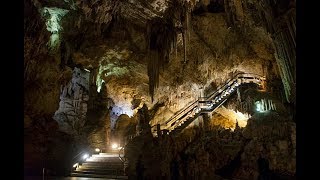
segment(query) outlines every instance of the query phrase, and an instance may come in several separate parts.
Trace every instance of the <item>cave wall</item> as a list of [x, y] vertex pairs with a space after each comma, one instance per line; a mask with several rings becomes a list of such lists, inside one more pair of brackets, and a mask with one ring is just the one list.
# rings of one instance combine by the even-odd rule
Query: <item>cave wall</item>
[[[145, 37], [146, 26], [141, 25], [152, 17], [156, 17], [165, 12], [167, 6], [160, 2], [147, 7], [160, 6], [148, 12], [150, 16], [141, 16], [141, 21], [133, 21], [138, 16], [122, 11], [128, 6], [133, 6], [134, 2], [124, 3], [106, 1], [92, 2], [83, 2], [77, 1], [71, 2], [46, 1], [41, 3], [35, 0], [27, 3], [28, 15], [36, 17], [36, 20], [25, 18], [26, 33], [25, 40], [26, 47], [25, 56], [26, 101], [28, 112], [38, 111], [38, 114], [54, 112], [58, 105], [58, 99], [48, 98], [46, 96], [58, 97], [60, 85], [69, 81], [71, 75], [70, 70], [76, 66], [86, 68], [93, 68], [97, 70], [97, 85], [100, 90], [103, 81], [107, 81], [108, 96], [114, 101], [116, 106], [127, 109], [128, 113], [133, 113], [130, 102], [135, 99], [144, 99], [145, 103], [153, 104], [161, 99], [169, 99], [167, 108], [176, 111], [198, 96], [196, 90], [211, 83], [213, 79], [215, 84], [220, 84], [228, 78], [230, 72], [239, 71], [252, 71], [276, 79], [281, 77], [287, 97], [292, 94], [294, 82], [294, 54], [291, 50], [295, 41], [294, 30], [294, 4], [277, 2], [274, 4], [251, 1], [207, 1], [193, 2], [188, 6], [196, 13], [187, 14], [182, 25], [187, 27], [186, 31], [177, 32], [176, 47], [171, 50], [169, 59], [160, 75], [159, 87], [155, 91], [155, 102], [151, 102], [147, 95], [151, 92], [144, 87], [151, 84], [147, 72], [148, 56], [147, 45], [148, 41]], [[54, 102], [48, 103], [40, 108], [33, 108], [35, 104], [41, 104], [38, 98], [29, 98], [33, 88], [42, 91], [46, 88], [34, 88], [38, 86], [47, 86], [47, 82], [52, 84], [48, 91], [37, 93]], [[271, 28], [269, 24], [282, 24], [280, 19], [285, 19], [289, 29], [284, 28], [283, 32], [287, 38], [280, 39], [274, 29], [280, 29], [281, 25]], [[170, 111], [162, 114], [162, 119], [171, 115]], [[38, 46], [30, 47], [33, 42], [38, 41]], [[57, 36], [54, 48], [51, 41]], [[124, 89], [121, 96], [118, 92], [120, 88]], [[289, 41], [286, 46], [278, 44]], [[31, 27], [38, 28], [33, 33]], [[273, 8], [278, 8], [273, 15]], [[275, 70], [278, 66], [280, 73]], [[41, 62], [43, 66], [36, 66]], [[129, 78], [127, 82], [122, 79]], [[253, 14], [258, 10], [258, 15]], [[286, 49], [281, 51], [281, 46]], [[284, 56], [284, 51], [289, 55]], [[138, 6], [142, 2], [136, 2]], [[276, 58], [272, 55], [276, 52]], [[124, 29], [117, 29], [124, 26]], [[203, 10], [199, 11], [200, 6]]]
[[295, 104], [296, 61], [296, 2], [293, 0], [281, 0], [271, 1], [267, 0], [259, 1], [242, 1], [225, 1], [225, 10], [228, 17], [228, 23], [236, 27], [241, 31], [245, 31], [252, 26], [258, 26], [264, 28], [268, 33], [272, 39], [272, 46], [275, 51], [274, 56], [275, 57], [281, 78], [286, 100]]
[[[102, 0], [98, 1], [45, 1], [29, 0], [25, 2], [24, 71], [24, 108], [24, 126], [30, 136], [33, 129], [40, 125], [46, 127], [56, 123], [52, 117], [56, 111], [60, 112], [62, 106], [59, 106], [61, 91], [64, 87], [72, 87], [73, 69], [90, 69], [89, 87], [84, 88], [90, 100], [83, 100], [88, 107], [82, 113], [82, 119], [83, 135], [87, 137], [84, 144], [94, 147], [103, 147], [105, 142], [110, 142], [110, 129], [114, 127], [120, 114], [126, 114], [130, 117], [134, 116], [144, 103], [150, 108], [158, 102], [163, 102], [164, 106], [159, 108], [149, 123], [153, 125], [165, 121], [178, 110], [199, 97], [199, 89], [205, 89], [209, 92], [227, 80], [233, 74], [240, 71], [257, 73], [267, 77], [269, 91], [278, 95], [279, 100], [285, 95], [280, 92], [285, 91], [286, 101], [295, 101], [295, 2], [289, 1], [213, 1], [191, 1], [187, 6], [181, 1], [173, 2], [185, 6], [172, 9], [179, 11], [179, 17], [182, 24], [174, 25], [177, 35], [167, 34], [176, 41], [171, 48], [170, 40], [163, 36], [159, 38], [166, 43], [166, 59], [159, 71], [159, 85], [154, 91], [154, 101], [150, 97], [150, 75], [148, 69], [157, 56], [150, 56], [148, 49], [150, 43], [147, 31], [153, 19], [160, 19], [160, 25], [156, 23], [156, 27], [160, 26], [166, 33], [173, 29], [172, 20], [170, 26], [162, 22], [161, 18], [169, 18], [170, 14], [165, 15], [168, 7], [172, 8], [166, 1], [147, 2], [138, 0], [127, 2]], [[61, 132], [61, 125], [52, 135], [61, 140], [59, 145], [76, 140]], [[47, 137], [48, 131], [41, 131], [39, 137]], [[25, 143], [28, 148], [32, 140], [26, 137]], [[74, 94], [69, 91], [70, 99], [74, 99]], [[37, 147], [41, 147], [42, 141], [38, 140]], [[27, 149], [28, 154], [37, 152]], [[278, 87], [282, 82], [283, 88]], [[64, 137], [70, 138], [67, 142]], [[77, 88], [77, 92], [83, 88]]]
[[[150, 102], [149, 93], [150, 79], [147, 69], [149, 58], [147, 48], [148, 41], [145, 34], [146, 27], [141, 25], [141, 21], [135, 22], [122, 11], [128, 4], [120, 4], [103, 1], [98, 3], [90, 2], [77, 2], [72, 3], [44, 2], [32, 1], [31, 5], [36, 13], [46, 7], [57, 7], [68, 10], [67, 14], [57, 16], [57, 20], [61, 27], [57, 32], [45, 32], [45, 24], [53, 29], [53, 22], [45, 23], [48, 15], [43, 17], [36, 15], [43, 23], [43, 33], [47, 33], [47, 39], [44, 39], [40, 47], [47, 47], [46, 56], [55, 59], [55, 63], [59, 64], [60, 70], [56, 64], [49, 68], [55, 68], [55, 73], [63, 74], [64, 83], [68, 82], [71, 75], [69, 67], [92, 68], [96, 70], [96, 83], [98, 92], [105, 81], [108, 96], [114, 102], [114, 106], [124, 109], [122, 113], [131, 115], [137, 112], [131, 106], [131, 101], [139, 99], [148, 104], [153, 104], [158, 101], [167, 101], [166, 107], [162, 113], [161, 111], [153, 124], [168, 118], [172, 114], [199, 96], [198, 89], [214, 83], [219, 85], [229, 78], [230, 74], [239, 71], [252, 72], [277, 78], [281, 75], [272, 69], [277, 68], [276, 59], [273, 55], [274, 51], [272, 38], [265, 29], [255, 24], [257, 17], [252, 15], [252, 2], [239, 1], [231, 2], [214, 1], [206, 2], [193, 2], [191, 6], [195, 12], [199, 6], [206, 7], [204, 11], [188, 15], [187, 32], [177, 32], [176, 47], [171, 50], [169, 58], [159, 76], [160, 80], [159, 85], [155, 92], [154, 102]], [[55, 51], [44, 45], [44, 42], [49, 42], [51, 36], [56, 33], [61, 37]], [[50, 79], [49, 81], [56, 85], [54, 93], [56, 98], [59, 91], [57, 87], [60, 83]], [[58, 106], [58, 100], [50, 105]], [[52, 107], [50, 113], [56, 110]], [[102, 17], [101, 11], [106, 12]], [[162, 13], [166, 11], [157, 9]], [[58, 77], [53, 75], [49, 78]], [[31, 102], [35, 101], [30, 97]], [[111, 7], [116, 7], [113, 11]], [[212, 10], [213, 6], [217, 10]], [[119, 13], [120, 9], [123, 14]]]
[[[188, 179], [256, 179], [261, 178], [280, 179], [294, 179], [296, 171], [296, 138], [295, 123], [290, 119], [274, 111], [267, 113], [255, 113], [248, 121], [248, 125], [244, 128], [236, 127], [234, 131], [217, 126], [204, 130], [198, 127], [195, 127], [187, 129], [177, 136], [163, 135], [152, 138], [150, 133], [136, 137], [126, 145], [125, 150], [126, 157], [129, 163], [127, 170], [128, 175], [133, 179], [150, 178], [173, 179], [171, 178]], [[264, 167], [258, 164], [263, 160], [265, 162]]]
[[[74, 23], [75, 17], [81, 18], [74, 8], [70, 6], [69, 2], [61, 1], [43, 1], [31, 0], [25, 2], [24, 31], [24, 126], [25, 130], [24, 143], [24, 166], [26, 175], [40, 175], [44, 166], [48, 174], [53, 175], [64, 175], [69, 172], [71, 158], [76, 154], [78, 150], [84, 147], [82, 142], [78, 144], [78, 140], [68, 132], [61, 131], [62, 126], [57, 123], [53, 118], [54, 114], [59, 108], [60, 96], [64, 87], [68, 87], [72, 90], [60, 97], [74, 100], [75, 95], [73, 90], [78, 93], [80, 89], [84, 91], [88, 91], [88, 87], [83, 88], [84, 84], [78, 85], [79, 82], [72, 82], [73, 71], [77, 65], [79, 69], [84, 70], [83, 66], [78, 63], [74, 63], [72, 56], [75, 50], [80, 49], [83, 39], [78, 37], [83, 35], [87, 31], [79, 30], [82, 21], [76, 21], [79, 26], [75, 28]], [[86, 114], [84, 110], [82, 114], [82, 120], [84, 120]], [[88, 26], [94, 29], [95, 26]], [[96, 24], [104, 23], [100, 21]], [[66, 97], [68, 95], [73, 97]]]

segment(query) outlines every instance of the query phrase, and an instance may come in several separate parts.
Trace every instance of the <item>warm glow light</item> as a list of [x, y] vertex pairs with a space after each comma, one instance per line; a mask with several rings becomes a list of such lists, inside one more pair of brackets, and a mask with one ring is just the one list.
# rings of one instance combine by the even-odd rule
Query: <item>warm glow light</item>
[[84, 160], [88, 158], [90, 156], [88, 154], [84, 154], [83, 157]]
[[[219, 124], [226, 129], [229, 128], [233, 130], [234, 130], [236, 122], [238, 122], [238, 125], [241, 127], [246, 127], [247, 123], [247, 120], [251, 117], [250, 114], [232, 110], [233, 109], [228, 109], [224, 107], [222, 107], [216, 110], [216, 112], [220, 114], [224, 117], [230, 121], [222, 122]], [[230, 125], [232, 124], [233, 121], [234, 125]]]
[[247, 121], [250, 117], [250, 115], [248, 114], [244, 114], [238, 111], [236, 111], [236, 119], [240, 120], [241, 121]]
[[100, 152], [100, 149], [98, 148], [95, 149], [96, 152]]
[[118, 144], [114, 143], [113, 145], [112, 143], [112, 149], [117, 149], [118, 148]]

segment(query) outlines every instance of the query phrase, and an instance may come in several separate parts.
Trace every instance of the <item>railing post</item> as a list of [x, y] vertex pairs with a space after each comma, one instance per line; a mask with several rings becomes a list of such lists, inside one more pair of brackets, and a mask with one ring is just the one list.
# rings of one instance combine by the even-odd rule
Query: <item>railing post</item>
[[42, 180], [46, 179], [45, 178], [45, 168], [43, 166], [42, 171]]
[[161, 135], [160, 124], [157, 124], [157, 136], [160, 137]]
[[198, 100], [199, 99], [200, 100], [205, 99], [204, 93], [204, 89], [205, 88], [201, 87], [199, 89], [200, 92]]

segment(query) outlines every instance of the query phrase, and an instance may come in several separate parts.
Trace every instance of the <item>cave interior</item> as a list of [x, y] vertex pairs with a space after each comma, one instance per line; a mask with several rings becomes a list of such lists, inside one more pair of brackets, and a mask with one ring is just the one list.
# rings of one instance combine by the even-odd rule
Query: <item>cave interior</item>
[[122, 179], [296, 179], [296, 0], [87, 0], [25, 0], [24, 7], [24, 126], [24, 177], [57, 176], [98, 177]]

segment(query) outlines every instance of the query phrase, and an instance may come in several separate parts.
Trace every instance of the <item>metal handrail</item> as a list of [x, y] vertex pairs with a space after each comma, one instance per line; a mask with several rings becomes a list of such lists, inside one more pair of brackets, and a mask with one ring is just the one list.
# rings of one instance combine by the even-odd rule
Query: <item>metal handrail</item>
[[210, 97], [212, 96], [216, 93], [220, 91], [218, 90], [225, 89], [223, 88], [227, 87], [228, 83], [231, 83], [229, 82], [234, 81], [238, 79], [240, 75], [244, 75], [249, 74], [247, 75], [251, 74], [255, 76], [263, 77], [263, 76], [253, 73], [248, 73], [240, 72], [235, 75], [225, 83], [224, 84], [222, 87], [220, 87], [215, 91], [208, 96], [206, 97]]
[[82, 155], [86, 153], [90, 154], [89, 157], [91, 154], [91, 152], [88, 152], [89, 146], [87, 146], [84, 148], [86, 149], [81, 151], [71, 159], [71, 164], [69, 165], [73, 168], [70, 169], [72, 173], [78, 166], [75, 167], [72, 165], [82, 163], [81, 158], [80, 154], [81, 155]]
[[[187, 114], [190, 110], [187, 111], [187, 109], [191, 107], [193, 105], [197, 103], [198, 103], [199, 100], [195, 100], [194, 102], [189, 105], [185, 108], [184, 108], [177, 113], [164, 123], [160, 124], [162, 125], [165, 124], [169, 124], [167, 123], [174, 121], [172, 120], [176, 120], [178, 115], [182, 114], [183, 112], [188, 111], [186, 112]], [[219, 91], [219, 90], [224, 89], [227, 87], [228, 83], [235, 80], [238, 75], [242, 74], [246, 74], [247, 73], [242, 73], [240, 72], [233, 76], [233, 78], [229, 79], [223, 86], [219, 88], [210, 95], [208, 96], [210, 97], [220, 92]], [[184, 115], [183, 113], [182, 117]], [[206, 99], [208, 99], [207, 97]]]
[[122, 148], [120, 149], [118, 155], [119, 153], [119, 158], [124, 164], [125, 160], [121, 157], [121, 151], [124, 150], [124, 147], [120, 147]]
[[181, 115], [174, 118], [170, 119], [171, 120], [163, 124], [169, 125], [167, 124], [170, 124], [172, 122], [176, 121], [178, 118], [178, 120], [182, 118], [184, 117], [182, 116], [184, 116], [191, 111], [192, 111], [197, 104], [198, 101], [196, 101], [191, 105], [193, 106], [190, 106], [184, 109], [183, 111], [184, 112], [179, 114]]
[[[265, 80], [265, 77], [258, 74], [252, 73], [250, 73], [240, 72], [236, 74], [231, 78], [224, 83], [224, 85], [218, 87], [214, 92], [209, 95], [201, 98], [205, 99], [200, 101], [210, 101], [215, 97], [218, 95], [223, 93], [230, 85], [234, 83], [239, 79], [246, 78], [246, 75], [252, 76], [253, 75], [255, 80], [257, 77], [261, 80]], [[184, 121], [184, 119], [189, 117], [190, 116], [186, 116], [189, 112], [194, 110], [195, 107], [198, 107], [199, 99], [194, 101], [190, 104], [183, 108], [177, 112], [171, 117], [166, 121], [160, 124], [160, 126], [164, 126], [168, 127], [168, 124], [173, 124], [171, 123], [177, 122], [172, 126], [169, 128], [171, 129], [175, 129], [181, 121]], [[230, 96], [234, 91], [232, 93], [225, 97], [223, 99], [217, 106], [213, 106], [212, 109], [204, 110], [200, 109], [200, 111], [196, 113], [195, 113], [194, 117], [209, 110], [212, 111], [221, 106]], [[150, 128], [153, 128], [157, 125], [155, 125]], [[243, 84], [242, 83], [241, 81], [239, 85]], [[232, 82], [231, 84], [229, 83]]]
[[186, 106], [188, 107], [183, 108], [173, 115], [173, 116], [168, 119], [170, 120], [168, 120], [164, 123], [162, 124], [166, 124], [177, 117], [179, 115], [185, 111], [187, 109], [196, 103], [197, 103], [198, 100], [193, 101], [190, 105]]
[[[228, 83], [232, 82], [231, 84], [238, 80], [240, 78], [244, 78], [243, 76], [248, 75], [254, 75], [255, 77], [259, 77], [259, 79], [266, 79], [262, 76], [257, 74], [251, 73], [246, 73], [240, 72], [233, 76], [233, 78], [229, 79], [224, 85], [220, 87], [208, 96], [203, 98], [206, 99], [203, 101], [209, 101], [213, 98], [217, 96], [218, 94], [222, 94], [229, 86], [230, 84]], [[195, 104], [200, 101], [198, 100], [197, 100], [187, 107], [179, 111], [179, 115], [180, 114], [183, 112], [185, 112], [184, 114], [180, 116], [180, 117], [176, 123], [173, 127], [174, 128], [170, 127], [174, 130], [179, 124], [182, 121], [186, 118], [189, 118], [185, 116], [188, 113], [195, 108], [189, 110], [190, 106]], [[222, 101], [217, 105], [209, 109], [209, 111], [212, 111], [216, 109], [222, 105], [230, 96], [232, 93], [225, 97], [224, 97]], [[175, 117], [171, 117], [167, 122], [166, 120], [166, 124], [168, 124], [168, 122], [172, 122], [172, 120], [175, 120], [177, 116], [173, 116]], [[197, 113], [193, 116], [196, 116], [208, 110], [200, 110], [201, 111]], [[241, 74], [242, 76], [243, 77], [239, 77]]]

